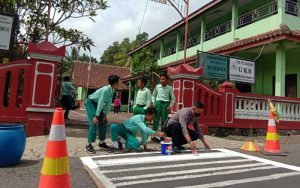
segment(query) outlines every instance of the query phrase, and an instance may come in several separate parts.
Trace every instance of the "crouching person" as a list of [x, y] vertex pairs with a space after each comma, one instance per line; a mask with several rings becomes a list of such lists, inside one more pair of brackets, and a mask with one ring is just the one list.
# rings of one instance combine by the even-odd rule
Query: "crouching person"
[[206, 149], [209, 149], [209, 147], [205, 140], [200, 128], [198, 124], [198, 119], [200, 115], [204, 111], [204, 107], [202, 103], [200, 101], [196, 102], [195, 102], [193, 106], [189, 108], [184, 108], [180, 110], [172, 116], [169, 120], [165, 129], [165, 134], [166, 132], [167, 136], [172, 138], [173, 146], [173, 152], [178, 153], [185, 149], [182, 145], [189, 143], [192, 149], [196, 149], [196, 145], [194, 141], [198, 139], [200, 139]]
[[[130, 118], [126, 121], [121, 124], [112, 124], [110, 128], [110, 133], [113, 146], [113, 152], [121, 150], [123, 148], [123, 144], [125, 144], [125, 147], [130, 150], [140, 151], [140, 144], [144, 145], [144, 151], [148, 150], [146, 145], [147, 141], [148, 135], [153, 135], [161, 137], [166, 138], [166, 134], [162, 132], [156, 132], [153, 130], [147, 127], [146, 122], [151, 122], [156, 114], [156, 110], [152, 107], [148, 107], [145, 111], [145, 115], [139, 114], [134, 116]], [[140, 143], [136, 136], [139, 131], [142, 138], [142, 142]], [[122, 140], [126, 142], [122, 144]]]

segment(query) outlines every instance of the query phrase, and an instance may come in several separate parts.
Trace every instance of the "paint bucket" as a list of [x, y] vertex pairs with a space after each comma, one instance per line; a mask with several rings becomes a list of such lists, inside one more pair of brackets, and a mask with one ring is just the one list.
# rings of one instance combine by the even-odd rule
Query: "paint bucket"
[[164, 155], [171, 155], [172, 151], [172, 142], [167, 142], [169, 143], [165, 142], [161, 142], [161, 154]]

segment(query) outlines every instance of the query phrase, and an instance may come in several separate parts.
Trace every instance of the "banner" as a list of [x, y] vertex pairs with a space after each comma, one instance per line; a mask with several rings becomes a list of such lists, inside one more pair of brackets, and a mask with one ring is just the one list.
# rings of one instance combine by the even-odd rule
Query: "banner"
[[0, 50], [9, 50], [11, 36], [13, 21], [13, 17], [2, 15], [0, 15]]
[[229, 72], [230, 78], [228, 78], [232, 81], [236, 81], [250, 83], [254, 84], [255, 82], [255, 62], [244, 60], [234, 58], [230, 58], [230, 67]]

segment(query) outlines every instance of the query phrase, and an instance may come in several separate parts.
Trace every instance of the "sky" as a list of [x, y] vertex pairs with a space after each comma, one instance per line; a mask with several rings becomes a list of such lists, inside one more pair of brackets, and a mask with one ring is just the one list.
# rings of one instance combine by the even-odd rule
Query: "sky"
[[[95, 47], [91, 48], [92, 57], [99, 59], [103, 53], [104, 50], [115, 41], [122, 41], [122, 39], [128, 37], [132, 40], [134, 40], [136, 35], [139, 33], [139, 29], [146, 6], [147, 0], [108, 0], [109, 9], [98, 11], [98, 15], [95, 18], [96, 24], [88, 18], [72, 19], [63, 23], [63, 26], [75, 28], [84, 32], [90, 38], [94, 41]], [[157, 3], [149, 0], [141, 30], [141, 32], [147, 32], [150, 38], [154, 36], [163, 30], [172, 25], [181, 19], [180, 15], [176, 11], [173, 7]], [[190, 0], [190, 13], [198, 9], [211, 0]], [[182, 0], [175, 0], [178, 1]]]

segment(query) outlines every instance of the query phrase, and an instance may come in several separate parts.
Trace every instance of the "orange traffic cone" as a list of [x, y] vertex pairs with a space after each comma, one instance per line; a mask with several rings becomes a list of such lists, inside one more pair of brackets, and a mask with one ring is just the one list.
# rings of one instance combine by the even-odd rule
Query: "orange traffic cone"
[[44, 160], [41, 172], [40, 180], [39, 184], [39, 188], [70, 188], [71, 186], [70, 182], [69, 169], [69, 165], [67, 149], [65, 132], [65, 128], [63, 111], [61, 108], [57, 108], [54, 113], [53, 119], [50, 132]]
[[277, 154], [283, 153], [281, 151], [279, 140], [279, 139], [276, 126], [275, 117], [273, 112], [270, 112], [268, 124], [268, 128], [267, 132], [266, 141], [264, 149], [265, 152]]
[[247, 151], [259, 152], [260, 150], [258, 146], [252, 141], [249, 141], [247, 142], [239, 149]]

